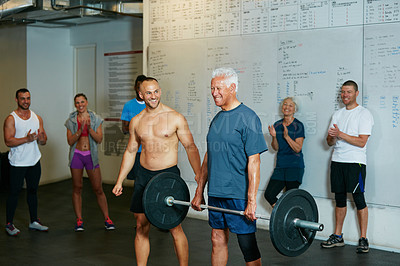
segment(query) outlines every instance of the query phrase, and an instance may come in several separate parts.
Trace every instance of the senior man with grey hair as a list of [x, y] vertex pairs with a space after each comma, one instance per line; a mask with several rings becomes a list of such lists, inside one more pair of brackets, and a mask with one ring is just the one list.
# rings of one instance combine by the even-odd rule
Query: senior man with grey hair
[[215, 103], [222, 110], [212, 119], [207, 136], [207, 151], [204, 157], [201, 173], [196, 181], [198, 184], [195, 196], [191, 202], [194, 209], [200, 211], [200, 205], [203, 200], [203, 194], [206, 183], [208, 182], [208, 205], [228, 209], [244, 211], [244, 216], [209, 210], [209, 223], [212, 228], [212, 265], [226, 265], [228, 261], [228, 250], [229, 230], [233, 233], [237, 234], [238, 242], [247, 265], [261, 265], [261, 257], [255, 236], [256, 228], [256, 198], [260, 180], [260, 154], [268, 150], [262, 131], [261, 121], [256, 113], [237, 99], [238, 77], [236, 72], [230, 68], [220, 68], [213, 71], [211, 83], [211, 93]]

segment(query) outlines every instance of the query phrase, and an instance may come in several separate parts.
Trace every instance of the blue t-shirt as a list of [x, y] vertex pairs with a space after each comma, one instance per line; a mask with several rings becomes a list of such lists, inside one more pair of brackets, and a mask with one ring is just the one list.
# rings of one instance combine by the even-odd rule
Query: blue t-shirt
[[[140, 102], [139, 102], [136, 98], [129, 101], [124, 105], [121, 116], [121, 120], [130, 122], [131, 119], [138, 114], [144, 109], [146, 105], [145, 105], [144, 101]], [[138, 150], [138, 152], [141, 152], [141, 145]]]
[[248, 186], [248, 176], [247, 169], [248, 157], [255, 154], [260, 154], [268, 150], [262, 131], [261, 121], [255, 112], [243, 104], [241, 104], [233, 110], [225, 111], [221, 111], [215, 116], [210, 125], [209, 131], [207, 135], [207, 149], [208, 159], [207, 163], [208, 169], [208, 196], [237, 199], [247, 200]]
[[136, 98], [129, 101], [124, 105], [121, 116], [121, 120], [128, 121], [129, 123], [131, 119], [138, 114], [144, 109], [145, 109], [145, 105], [144, 101], [140, 102], [139, 102]]
[[[284, 129], [282, 124], [284, 119], [282, 119], [274, 123], [274, 127], [276, 131], [276, 136], [278, 143], [279, 147], [278, 151], [277, 156], [276, 168], [305, 168], [304, 163], [302, 150], [298, 153], [294, 152], [292, 148], [288, 145], [287, 141], [283, 137], [283, 131]], [[300, 121], [295, 118], [291, 124], [287, 127], [289, 136], [294, 140], [297, 138], [301, 137], [305, 138], [304, 129], [304, 125]]]

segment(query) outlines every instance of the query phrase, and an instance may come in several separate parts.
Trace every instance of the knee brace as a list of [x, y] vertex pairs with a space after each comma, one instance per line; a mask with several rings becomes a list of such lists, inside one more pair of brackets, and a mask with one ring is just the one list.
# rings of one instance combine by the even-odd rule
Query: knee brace
[[361, 210], [365, 208], [367, 206], [365, 200], [364, 193], [354, 193], [353, 195], [352, 193], [354, 201], [357, 208], [357, 210]]
[[346, 193], [335, 193], [336, 207], [342, 208], [346, 207], [346, 203], [347, 197]]
[[249, 262], [254, 261], [262, 257], [261, 256], [258, 247], [255, 235], [255, 233], [252, 233], [248, 234], [237, 234], [237, 236], [240, 248], [244, 257], [244, 261]]

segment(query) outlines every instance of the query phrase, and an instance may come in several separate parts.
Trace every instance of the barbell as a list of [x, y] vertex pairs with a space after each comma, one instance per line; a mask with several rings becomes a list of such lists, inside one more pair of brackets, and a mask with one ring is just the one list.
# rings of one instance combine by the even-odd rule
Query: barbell
[[[270, 238], [276, 250], [283, 255], [292, 257], [297, 256], [305, 252], [314, 240], [316, 231], [323, 231], [324, 225], [318, 222], [318, 210], [314, 199], [307, 191], [300, 189], [292, 189], [283, 194], [276, 203], [270, 217], [256, 214], [257, 219], [270, 220], [269, 226]], [[143, 206], [146, 217], [151, 224], [161, 229], [168, 230], [177, 226], [184, 220], [191, 205], [189, 190], [185, 182], [179, 175], [173, 173], [165, 172], [153, 177], [146, 186], [143, 196]], [[244, 215], [244, 211], [226, 209], [207, 205], [201, 205], [201, 208], [210, 210], [239, 215]]]

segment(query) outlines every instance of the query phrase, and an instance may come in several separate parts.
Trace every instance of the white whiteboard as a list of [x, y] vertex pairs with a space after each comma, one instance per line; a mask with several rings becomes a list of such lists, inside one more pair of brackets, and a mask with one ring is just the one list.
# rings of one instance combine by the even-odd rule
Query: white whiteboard
[[[271, 140], [266, 127], [280, 118], [279, 103], [286, 96], [295, 96], [299, 99], [300, 109], [296, 117], [305, 124], [306, 136], [303, 149], [306, 167], [302, 187], [314, 195], [325, 198], [331, 197], [329, 181], [329, 168], [331, 152], [325, 141], [328, 125], [333, 112], [342, 107], [339, 95], [340, 85], [348, 79], [356, 80], [361, 91], [358, 103], [364, 102], [374, 115], [375, 124], [368, 149], [366, 196], [367, 202], [400, 207], [400, 199], [395, 193], [396, 175], [400, 169], [395, 152], [399, 146], [395, 137], [399, 134], [400, 107], [399, 88], [394, 86], [400, 84], [400, 62], [395, 51], [400, 45], [400, 23], [387, 24], [381, 17], [375, 16], [380, 4], [386, 4], [386, 8], [399, 9], [392, 1], [369, 1], [369, 5], [361, 1], [285, 1], [285, 6], [279, 6], [279, 1], [178, 1], [169, 1], [170, 5], [165, 5], [165, 1], [153, 0], [147, 10], [153, 10], [147, 15], [149, 27], [148, 68], [148, 74], [159, 79], [162, 90], [162, 101], [186, 116], [198, 147], [203, 155], [205, 151], [205, 139], [210, 121], [217, 111], [210, 93], [210, 75], [214, 68], [224, 66], [234, 67], [239, 74], [238, 99], [255, 111], [261, 119], [266, 140], [270, 147]], [[276, 153], [271, 150], [262, 155], [260, 190], [264, 190], [275, 165]], [[193, 174], [183, 149], [180, 149], [179, 162], [185, 180], [193, 183]], [[390, 76], [393, 81], [382, 90], [382, 84]], [[386, 17], [389, 22], [398, 21], [397, 16]], [[383, 109], [382, 96], [386, 96]], [[395, 119], [398, 127], [393, 127]]]
[[400, 131], [400, 24], [398, 23], [389, 24], [373, 25], [365, 27], [364, 48], [364, 86], [363, 103], [372, 113], [374, 117], [375, 123], [372, 136], [369, 145], [368, 159], [367, 186], [369, 197], [372, 201], [386, 205], [396, 206], [400, 206], [400, 199], [398, 190], [400, 167], [399, 141]]

